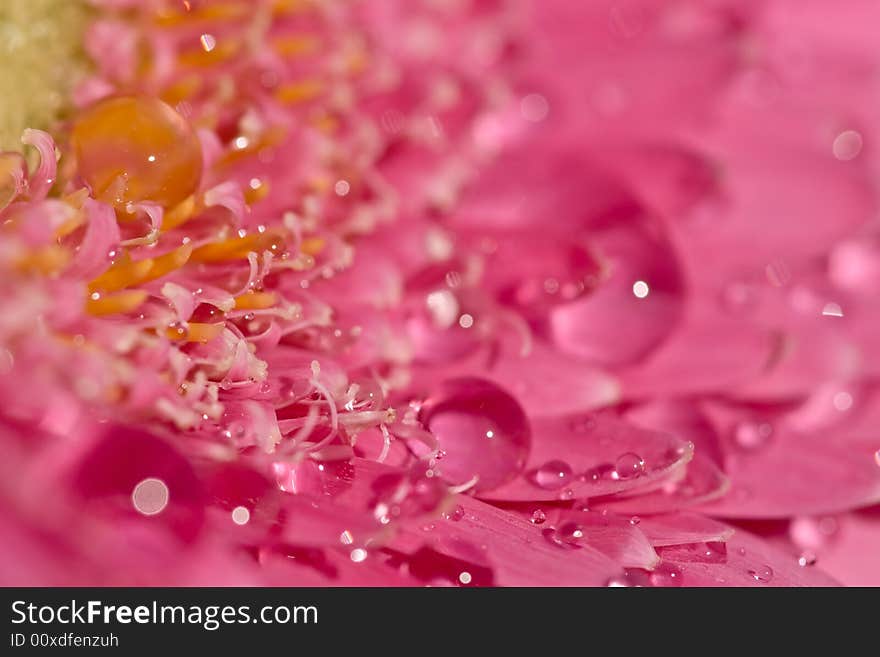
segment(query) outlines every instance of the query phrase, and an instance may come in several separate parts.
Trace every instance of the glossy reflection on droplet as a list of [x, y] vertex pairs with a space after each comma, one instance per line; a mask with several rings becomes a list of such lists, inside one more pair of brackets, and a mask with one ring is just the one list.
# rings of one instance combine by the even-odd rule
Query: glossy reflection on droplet
[[555, 490], [563, 487], [571, 481], [573, 474], [572, 468], [566, 462], [559, 460], [553, 460], [544, 464], [531, 473], [530, 479], [535, 484], [541, 488], [548, 490]]
[[531, 444], [531, 432], [529, 422], [519, 403], [508, 393], [492, 382], [477, 378], [462, 378], [445, 381], [421, 406], [419, 418], [425, 428], [433, 434], [446, 455], [438, 465], [439, 474], [448, 484], [457, 485], [475, 482], [473, 488], [478, 492], [492, 490], [510, 481], [520, 474], [524, 468]]

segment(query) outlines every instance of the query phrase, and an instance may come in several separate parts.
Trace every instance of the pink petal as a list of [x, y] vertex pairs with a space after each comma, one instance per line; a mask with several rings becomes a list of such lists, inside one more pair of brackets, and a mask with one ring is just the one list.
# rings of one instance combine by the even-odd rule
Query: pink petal
[[465, 567], [470, 563], [490, 571], [488, 583], [498, 586], [601, 586], [620, 569], [613, 561], [590, 546], [572, 550], [562, 548], [547, 541], [542, 535], [541, 529], [514, 515], [463, 495], [457, 500], [464, 512], [461, 518], [437, 521], [429, 531], [413, 528], [391, 546], [399, 546], [407, 552], [425, 543], [438, 554], [454, 557]]
[[[486, 499], [503, 500], [552, 500], [595, 497], [658, 484], [683, 467], [693, 456], [692, 446], [669, 435], [642, 429], [626, 423], [610, 415], [600, 414], [570, 418], [553, 418], [535, 419], [532, 424], [532, 448], [523, 476], [510, 483], [480, 495]], [[642, 459], [642, 468], [635, 473], [617, 472], [621, 457], [628, 460], [630, 456]]]
[[[706, 505], [703, 510], [716, 516], [770, 518], [802, 514], [828, 513], [866, 505], [880, 501], [880, 468], [874, 457], [880, 442], [876, 439], [858, 434], [840, 433], [832, 436], [824, 433], [810, 434], [797, 433], [771, 420], [772, 433], [761, 443], [744, 447], [729, 444], [726, 452], [725, 469], [731, 481], [731, 490], [725, 498]], [[742, 414], [715, 405], [712, 410], [722, 435], [733, 435]]]
[[120, 239], [119, 229], [113, 208], [105, 204], [87, 199], [84, 205], [84, 210], [88, 218], [88, 223], [84, 237], [74, 260], [68, 270], [68, 275], [89, 279], [103, 272], [110, 264], [109, 252], [119, 245]]
[[724, 497], [730, 489], [730, 483], [727, 477], [713, 460], [698, 451], [686, 466], [686, 470], [680, 479], [672, 478], [661, 487], [646, 491], [638, 490], [626, 491], [625, 495], [612, 495], [596, 500], [590, 504], [593, 508], [627, 514], [646, 514], [667, 513], [687, 508], [696, 507]]
[[658, 548], [663, 564], [678, 567], [680, 574], [680, 585], [697, 587], [736, 586], [754, 587], [767, 586], [775, 587], [796, 586], [838, 586], [837, 582], [816, 568], [806, 568], [799, 565], [796, 558], [771, 546], [743, 530], [738, 529], [726, 543]]
[[701, 515], [683, 512], [679, 513], [639, 517], [638, 527], [648, 539], [653, 546], [657, 547], [712, 542], [725, 542], [735, 533], [734, 529], [724, 524]]
[[39, 151], [40, 161], [36, 169], [28, 177], [28, 187], [30, 198], [34, 200], [43, 200], [56, 180], [57, 166], [55, 143], [49, 134], [40, 130], [26, 129], [22, 137], [22, 143], [34, 146]]
[[[546, 520], [542, 527], [542, 532], [548, 541], [563, 548], [584, 545], [588, 545], [604, 554], [625, 568], [640, 568], [652, 571], [659, 563], [659, 558], [653, 548], [652, 543], [643, 531], [641, 526], [635, 524], [628, 518], [605, 512], [583, 511], [551, 509], [546, 514]], [[572, 527], [584, 536], [575, 540], [571, 539]]]

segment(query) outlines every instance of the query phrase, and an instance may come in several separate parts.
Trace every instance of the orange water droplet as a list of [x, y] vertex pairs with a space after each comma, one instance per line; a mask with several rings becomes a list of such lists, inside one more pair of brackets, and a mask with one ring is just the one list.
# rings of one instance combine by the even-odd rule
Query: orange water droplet
[[74, 123], [71, 139], [80, 175], [100, 199], [122, 206], [132, 202], [150, 201], [168, 207], [178, 205], [197, 190], [202, 171], [201, 147], [194, 130], [184, 118], [168, 105], [158, 99], [141, 96], [115, 97], [100, 101], [83, 111]]

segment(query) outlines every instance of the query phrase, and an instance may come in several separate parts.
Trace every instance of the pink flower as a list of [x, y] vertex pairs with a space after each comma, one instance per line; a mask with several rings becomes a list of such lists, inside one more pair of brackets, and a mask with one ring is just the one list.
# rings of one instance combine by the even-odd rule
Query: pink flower
[[876, 89], [869, 30], [879, 11], [867, 0], [830, 13], [820, 2], [656, 1], [459, 2], [103, 1], [84, 43], [96, 67], [74, 94], [78, 110], [53, 136], [31, 130], [22, 139], [40, 152], [33, 172], [17, 154], [2, 154], [0, 270], [0, 481], [4, 550], [0, 582], [7, 584], [662, 586], [878, 584], [880, 461], [876, 284], [880, 281], [872, 118], [864, 89]]

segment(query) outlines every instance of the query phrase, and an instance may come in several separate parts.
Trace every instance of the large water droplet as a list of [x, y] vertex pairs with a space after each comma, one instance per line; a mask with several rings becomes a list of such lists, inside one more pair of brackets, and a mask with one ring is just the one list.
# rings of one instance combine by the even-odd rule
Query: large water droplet
[[617, 479], [628, 479], [640, 476], [645, 470], [645, 461], [637, 454], [629, 452], [620, 456], [615, 463], [615, 473]]
[[132, 493], [132, 503], [136, 510], [142, 514], [148, 516], [157, 514], [164, 510], [168, 503], [169, 499], [169, 490], [166, 484], [162, 480], [152, 477], [143, 480], [136, 485]]
[[514, 479], [524, 468], [531, 444], [531, 432], [528, 420], [518, 402], [509, 394], [492, 382], [476, 378], [461, 378], [447, 381], [421, 406], [419, 420], [433, 434], [446, 455], [438, 468], [443, 479], [452, 485], [460, 485], [476, 479], [474, 489], [479, 492], [494, 489]]
[[538, 525], [543, 524], [546, 520], [546, 515], [544, 511], [540, 509], [535, 509], [531, 515], [530, 520], [533, 524]]
[[571, 481], [573, 474], [572, 468], [566, 463], [560, 460], [553, 460], [546, 463], [534, 471], [531, 475], [531, 479], [533, 483], [542, 488], [549, 490], [555, 490], [562, 487]]

